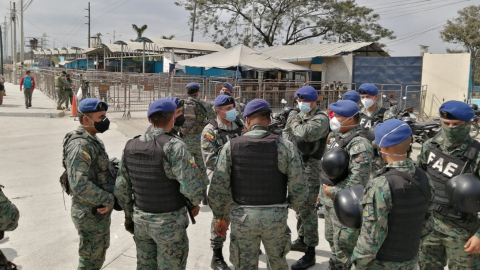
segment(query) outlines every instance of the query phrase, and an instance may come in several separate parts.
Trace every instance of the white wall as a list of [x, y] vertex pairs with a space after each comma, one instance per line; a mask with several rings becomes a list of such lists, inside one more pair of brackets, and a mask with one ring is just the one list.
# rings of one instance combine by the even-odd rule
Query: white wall
[[323, 58], [323, 67], [322, 80], [326, 82], [340, 81], [343, 83], [352, 83], [353, 65], [353, 54], [348, 54], [350, 55], [335, 57]]
[[427, 116], [434, 117], [438, 117], [438, 109], [444, 101], [455, 100], [464, 101], [464, 96], [468, 96], [469, 77], [470, 69], [470, 54], [432, 54], [426, 53], [423, 58], [422, 85], [427, 85], [427, 91], [424, 111]]

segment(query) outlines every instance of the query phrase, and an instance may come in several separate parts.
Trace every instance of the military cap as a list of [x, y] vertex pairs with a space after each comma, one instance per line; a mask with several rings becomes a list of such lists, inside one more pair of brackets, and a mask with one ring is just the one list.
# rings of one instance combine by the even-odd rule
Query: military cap
[[81, 113], [90, 113], [102, 111], [106, 111], [108, 110], [108, 106], [106, 102], [101, 101], [100, 99], [91, 98], [87, 98], [82, 100], [79, 104], [78, 109]]
[[233, 97], [226, 95], [220, 95], [215, 99], [214, 104], [215, 107], [219, 107], [227, 105], [234, 104], [235, 106], [235, 101]]
[[223, 88], [225, 88], [231, 92], [234, 92], [234, 87], [229, 83], [224, 83], [223, 86]]
[[166, 99], [168, 99], [172, 101], [176, 104], [177, 108], [178, 110], [178, 108], [182, 108], [184, 104], [184, 100], [180, 99], [176, 97], [173, 97], [169, 96], [171, 97], [166, 97]]
[[358, 113], [360, 109], [358, 105], [354, 102], [350, 100], [341, 100], [331, 104], [330, 103], [329, 108], [336, 114], [345, 117], [349, 117], [353, 116]]
[[359, 87], [358, 92], [361, 94], [367, 94], [373, 96], [379, 95], [378, 94], [378, 88], [374, 85], [370, 83], [367, 83], [363, 84]]
[[195, 88], [200, 89], [200, 85], [199, 84], [195, 82], [190, 82], [192, 83], [188, 83], [186, 86], [187, 90], [189, 88]]
[[439, 109], [440, 118], [452, 120], [471, 121], [474, 116], [474, 112], [470, 106], [464, 102], [452, 100], [453, 101], [448, 101], [442, 104]]
[[295, 98], [304, 99], [311, 102], [319, 100], [318, 99], [318, 94], [316, 90], [311, 86], [305, 86], [296, 91], [296, 92], [294, 96]]
[[356, 91], [352, 90], [347, 92], [343, 95], [343, 99], [346, 100], [350, 100], [356, 103], [360, 101], [361, 97], [359, 93]]
[[167, 114], [169, 113], [173, 113], [177, 107], [175, 103], [175, 102], [170, 99], [166, 98], [162, 98], [155, 101], [151, 104], [148, 110], [148, 117], [150, 117], [154, 114], [159, 113], [163, 113]]
[[263, 99], [255, 99], [251, 101], [246, 105], [246, 106], [243, 113], [243, 116], [246, 117], [255, 113], [262, 111], [271, 111], [270, 107], [267, 101]]
[[401, 120], [395, 119], [391, 119], [381, 123], [377, 124], [375, 130], [375, 141], [378, 146], [383, 147], [388, 147], [398, 145], [404, 141], [412, 135], [412, 131], [409, 125]]

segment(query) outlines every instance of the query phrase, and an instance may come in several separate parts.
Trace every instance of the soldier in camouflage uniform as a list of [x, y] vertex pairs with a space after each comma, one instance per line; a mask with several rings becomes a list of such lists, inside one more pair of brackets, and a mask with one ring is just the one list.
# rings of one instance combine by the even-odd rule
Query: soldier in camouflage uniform
[[68, 112], [70, 110], [69, 105], [69, 104], [72, 105], [73, 101], [73, 89], [71, 88], [75, 87], [72, 80], [70, 78], [70, 74], [67, 74], [66, 76], [66, 80], [64, 83], [64, 97], [66, 106], [65, 107]]
[[171, 133], [179, 137], [182, 137], [182, 134], [180, 132], [180, 130], [183, 125], [185, 121], [185, 117], [183, 113], [184, 102], [185, 101], [176, 97], [165, 97], [168, 99], [172, 101], [176, 104], [177, 108], [175, 111], [175, 121], [174, 126], [171, 131], [170, 133]]
[[[6, 197], [2, 190], [4, 187], [0, 185], [0, 231], [1, 235], [0, 240], [4, 238], [4, 231], [12, 231], [16, 229], [18, 225], [18, 223], [20, 216], [19, 211], [15, 205]], [[11, 268], [16, 265], [8, 261], [0, 249], [0, 269], [13, 269]]]
[[[384, 115], [389, 109], [378, 106], [379, 98], [378, 89], [375, 85], [367, 83], [368, 84], [363, 84], [359, 87], [358, 92], [360, 93], [363, 106], [360, 113], [360, 125], [364, 130], [368, 130], [374, 127], [379, 123], [384, 122]], [[375, 151], [374, 153], [375, 155], [373, 159], [372, 174], [385, 166], [386, 164], [379, 154]], [[373, 137], [369, 139], [373, 141]]]
[[465, 103], [458, 101], [448, 101], [441, 106], [439, 111], [442, 122], [442, 130], [433, 138], [424, 143], [417, 159], [418, 166], [427, 171], [434, 184], [436, 191], [433, 216], [434, 220], [434, 231], [422, 241], [419, 257], [419, 265], [422, 270], [432, 270], [443, 269], [448, 262], [449, 269], [480, 269], [480, 259], [478, 254], [480, 250], [480, 222], [476, 214], [469, 214], [460, 212], [453, 208], [445, 193], [445, 186], [448, 180], [458, 175], [470, 173], [480, 176], [480, 144], [471, 138], [469, 134], [474, 111]]
[[[228, 95], [229, 96], [233, 96], [234, 88], [231, 84], [227, 83], [224, 83], [222, 88], [220, 92], [220, 94]], [[239, 102], [236, 102], [235, 105], [235, 109], [237, 114], [237, 118], [242, 121], [244, 121], [244, 119], [242, 113], [242, 107]]]
[[[201, 142], [200, 140], [203, 129], [210, 119], [215, 119], [216, 115], [211, 106], [198, 98], [199, 94], [200, 86], [198, 83], [189, 83], [186, 87], [188, 97], [184, 102], [184, 113], [185, 121], [181, 129], [182, 137], [188, 147], [188, 149], [195, 159], [197, 165], [202, 175], [201, 178], [204, 182], [205, 186], [209, 184], [204, 163], [201, 152]], [[203, 204], [207, 206], [206, 195], [206, 189], [205, 191]]]
[[188, 225], [187, 211], [191, 211], [192, 215], [196, 216], [200, 210], [198, 206], [203, 195], [204, 183], [196, 174], [197, 167], [184, 142], [168, 132], [173, 128], [175, 120], [174, 113], [177, 105], [167, 97], [156, 101], [151, 104], [148, 111], [148, 118], [153, 127], [150, 131], [129, 141], [126, 145], [122, 158], [115, 188], [115, 193], [125, 212], [125, 228], [134, 235], [137, 251], [137, 269], [164, 269], [181, 270], [186, 268], [189, 247], [186, 229]]
[[[334, 112], [335, 117], [330, 120], [330, 127], [332, 131], [336, 136], [332, 138], [330, 143], [329, 148], [339, 147], [345, 150], [349, 153], [350, 157], [348, 168], [349, 174], [343, 181], [334, 186], [327, 185], [323, 184], [320, 188], [320, 201], [325, 208], [325, 238], [329, 243], [332, 253], [332, 257], [329, 261], [330, 269], [348, 269], [347, 265], [351, 256], [359, 234], [359, 230], [348, 228], [340, 223], [333, 208], [333, 199], [338, 192], [346, 188], [355, 186], [359, 184], [365, 186], [369, 179], [371, 171], [371, 163], [373, 156], [373, 148], [371, 142], [367, 139], [359, 125], [360, 119], [359, 114], [359, 108], [357, 104], [349, 100], [342, 100], [329, 105], [330, 109]], [[326, 176], [323, 174], [322, 179], [325, 183], [329, 183]]]
[[351, 260], [356, 269], [361, 270], [365, 269], [374, 270], [390, 269], [407, 270], [416, 270], [417, 256], [421, 238], [426, 236], [433, 231], [433, 200], [435, 196], [433, 184], [429, 178], [423, 170], [415, 167], [413, 161], [407, 157], [407, 152], [410, 146], [412, 132], [408, 124], [397, 119], [393, 119], [377, 125], [375, 132], [376, 144], [380, 147], [382, 156], [388, 163], [366, 187], [362, 202], [363, 208], [363, 218], [361, 231]]
[[292, 243], [292, 250], [306, 252], [305, 256], [292, 266], [292, 269], [306, 269], [315, 264], [315, 248], [318, 244], [319, 239], [318, 234], [318, 217], [315, 210], [315, 206], [319, 192], [321, 167], [320, 160], [326, 147], [326, 141], [329, 131], [329, 121], [328, 116], [317, 107], [318, 93], [312, 86], [304, 86], [298, 90], [295, 94], [300, 112], [293, 110], [290, 112], [284, 133], [291, 133], [293, 136], [292, 142], [297, 145], [303, 158], [306, 180], [308, 183], [308, 198], [304, 205], [301, 205], [298, 209], [294, 209], [297, 213], [297, 227], [299, 238]]
[[112, 165], [105, 150], [104, 143], [95, 135], [107, 131], [110, 123], [106, 116], [107, 104], [97, 99], [85, 99], [80, 102], [78, 109], [78, 116], [81, 126], [75, 131], [71, 132], [66, 135], [63, 143], [64, 147], [64, 166], [67, 171], [63, 174], [68, 177], [68, 181], [62, 182], [62, 187], [72, 196], [71, 217], [80, 237], [79, 258], [79, 264], [78, 269], [100, 269], [104, 263], [106, 251], [110, 242], [110, 233], [111, 211], [114, 205], [113, 189], [115, 178], [111, 170]]
[[[217, 116], [217, 120], [210, 120], [210, 122], [204, 129], [202, 133], [201, 140], [202, 156], [207, 170], [207, 174], [210, 180], [216, 165], [218, 155], [223, 146], [231, 139], [240, 136], [244, 126], [236, 117], [235, 105], [235, 101], [233, 97], [226, 95], [221, 95], [216, 98], [214, 103]], [[211, 231], [211, 245], [213, 249], [213, 255], [211, 265], [212, 269], [225, 270], [230, 269], [224, 260], [222, 252], [223, 244], [227, 239], [216, 234], [214, 226], [214, 220], [212, 220]], [[227, 216], [227, 222], [229, 222], [229, 217]]]
[[209, 193], [209, 201], [215, 220], [215, 229], [220, 236], [225, 237], [228, 226], [227, 218], [230, 214], [231, 229], [230, 259], [236, 270], [258, 269], [258, 255], [260, 243], [263, 242], [267, 257], [267, 269], [282, 270], [288, 270], [288, 265], [285, 257], [290, 249], [291, 239], [290, 230], [287, 225], [288, 207], [297, 208], [305, 202], [307, 193], [307, 188], [302, 168], [302, 162], [297, 151], [292, 143], [267, 131], [270, 121], [271, 111], [267, 101], [260, 99], [254, 99], [246, 107], [244, 113], [248, 132], [241, 136], [230, 140], [222, 149], [218, 157]]

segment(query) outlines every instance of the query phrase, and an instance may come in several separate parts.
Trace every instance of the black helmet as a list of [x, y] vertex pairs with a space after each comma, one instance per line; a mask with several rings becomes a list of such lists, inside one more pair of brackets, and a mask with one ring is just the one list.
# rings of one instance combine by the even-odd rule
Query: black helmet
[[466, 213], [475, 214], [480, 211], [480, 179], [476, 175], [472, 174], [463, 174], [454, 177], [447, 182], [445, 189], [448, 198], [452, 206], [458, 211]]
[[400, 120], [408, 124], [409, 125], [411, 125], [416, 122], [415, 119], [414, 119], [411, 117], [404, 117]]
[[361, 228], [362, 222], [363, 211], [363, 207], [361, 202], [363, 197], [364, 191], [364, 187], [361, 185], [355, 185], [357, 186], [347, 188], [342, 190], [338, 192], [333, 202], [336, 215], [340, 223], [348, 228], [357, 229]]
[[366, 138], [371, 142], [373, 142], [375, 139], [375, 133], [376, 125], [375, 125], [371, 127], [367, 130], [366, 134]]
[[478, 110], [478, 105], [476, 104], [469, 104], [470, 108], [473, 110]]
[[296, 141], [297, 148], [298, 148], [302, 155], [306, 155], [304, 156], [310, 155], [314, 153], [318, 150], [319, 146], [320, 145], [318, 141], [308, 142], [304, 141], [303, 139], [297, 138]]
[[284, 107], [280, 114], [286, 119], [287, 119], [289, 114], [293, 109], [294, 108], [288, 107]]
[[349, 153], [345, 150], [339, 147], [334, 147], [325, 153], [322, 158], [322, 169], [325, 174], [335, 186], [337, 184], [345, 179], [348, 175], [348, 169], [349, 165], [350, 157]]

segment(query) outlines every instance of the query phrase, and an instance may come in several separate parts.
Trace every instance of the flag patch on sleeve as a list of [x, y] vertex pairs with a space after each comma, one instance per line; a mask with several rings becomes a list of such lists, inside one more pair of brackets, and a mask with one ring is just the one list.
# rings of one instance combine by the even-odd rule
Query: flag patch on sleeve
[[82, 157], [89, 165], [91, 162], [91, 156], [85, 151], [83, 151], [82, 153]]

